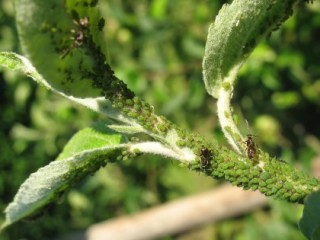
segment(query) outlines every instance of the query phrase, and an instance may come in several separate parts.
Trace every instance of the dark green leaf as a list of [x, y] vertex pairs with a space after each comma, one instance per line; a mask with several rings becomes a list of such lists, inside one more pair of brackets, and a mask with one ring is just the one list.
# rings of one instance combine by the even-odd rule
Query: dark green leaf
[[303, 214], [303, 215], [299, 222], [299, 227], [303, 234], [309, 239], [320, 239], [320, 235], [318, 235], [320, 232], [320, 193], [319, 191], [311, 194], [305, 199]]

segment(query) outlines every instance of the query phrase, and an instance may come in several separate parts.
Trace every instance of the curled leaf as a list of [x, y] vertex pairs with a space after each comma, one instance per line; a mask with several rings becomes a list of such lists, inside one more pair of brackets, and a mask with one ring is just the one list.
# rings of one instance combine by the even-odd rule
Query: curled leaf
[[109, 101], [102, 97], [90, 98], [83, 98], [67, 95], [61, 91], [54, 89], [50, 82], [43, 78], [34, 67], [30, 61], [26, 57], [10, 52], [0, 52], [0, 66], [16, 71], [20, 71], [30, 77], [38, 83], [44, 86], [48, 89], [57, 93], [67, 98], [72, 101], [82, 105], [90, 109], [108, 117], [109, 118], [116, 120], [122, 123], [129, 124], [133, 124], [133, 120], [126, 117], [118, 111], [114, 109]]
[[214, 22], [210, 25], [208, 35], [203, 62], [203, 72], [204, 82], [208, 93], [218, 99], [220, 90], [224, 87], [225, 82], [229, 83], [232, 88], [236, 76], [233, 72], [237, 72], [241, 65], [249, 55], [261, 39], [270, 34], [274, 30], [278, 28], [282, 22], [288, 18], [292, 13], [294, 4], [303, 1], [295, 0], [272, 1], [268, 0], [235, 0], [230, 4], [224, 4]]

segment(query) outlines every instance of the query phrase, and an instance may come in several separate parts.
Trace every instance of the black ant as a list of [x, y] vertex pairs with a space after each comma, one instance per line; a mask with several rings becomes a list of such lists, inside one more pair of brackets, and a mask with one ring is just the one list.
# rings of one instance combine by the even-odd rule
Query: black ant
[[248, 134], [247, 137], [246, 141], [245, 139], [246, 148], [246, 152], [249, 159], [254, 159], [256, 157], [257, 149], [257, 144], [255, 142], [253, 138], [255, 136], [251, 134]]
[[210, 161], [212, 157], [212, 152], [207, 148], [203, 146], [202, 147], [200, 151], [200, 157], [201, 169], [203, 170], [207, 170], [211, 165]]

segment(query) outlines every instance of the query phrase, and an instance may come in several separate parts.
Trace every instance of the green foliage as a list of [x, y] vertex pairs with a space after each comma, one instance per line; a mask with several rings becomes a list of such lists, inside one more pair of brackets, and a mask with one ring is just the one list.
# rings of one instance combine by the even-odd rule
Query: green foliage
[[73, 137], [65, 146], [62, 152], [58, 156], [57, 160], [61, 160], [72, 157], [86, 151], [96, 150], [97, 149], [101, 149], [105, 147], [120, 146], [119, 144], [124, 143], [124, 136], [117, 133], [108, 128], [106, 122], [96, 122], [93, 126], [89, 128], [85, 128], [80, 131], [75, 135]]
[[299, 227], [304, 234], [308, 239], [316, 240], [320, 238], [320, 208], [319, 204], [320, 200], [320, 192], [315, 192], [306, 197], [304, 205], [305, 205], [302, 218], [299, 222]]
[[264, 1], [250, 0], [245, 2], [236, 0], [229, 4], [227, 4], [222, 7], [214, 22], [210, 25], [203, 64], [204, 80], [208, 93], [218, 99], [219, 93], [224, 83], [230, 83], [232, 87], [236, 74], [231, 71], [237, 71], [246, 58], [247, 58], [260, 40], [271, 33], [271, 31], [277, 30], [281, 23], [287, 19], [293, 12], [293, 2], [299, 2], [299, 0], [294, 1], [290, 0], [282, 1]]
[[43, 206], [47, 205], [61, 195], [69, 188], [89, 174], [96, 172], [100, 167], [104, 167], [108, 161], [114, 161], [119, 152], [115, 153], [116, 150], [121, 147], [122, 136], [107, 129], [100, 123], [90, 128], [83, 129], [72, 138], [59, 156], [57, 161], [53, 161], [48, 165], [38, 170], [29, 177], [20, 187], [14, 199], [5, 210], [6, 219], [1, 228], [6, 227], [24, 218], [36, 213], [38, 211], [42, 211]]
[[[279, 27], [293, 12], [294, 5], [301, 1], [274, 1], [250, 0], [246, 1], [238, 0], [234, 0], [231, 4], [227, 4], [222, 7], [214, 22], [210, 25], [203, 63], [203, 72], [204, 82], [208, 93], [218, 99], [217, 106], [217, 110], [220, 124], [225, 135], [232, 147], [239, 153], [246, 153], [247, 151], [256, 152], [255, 149], [248, 149], [247, 141], [234, 122], [233, 111], [231, 105], [231, 99], [233, 95], [234, 84], [240, 68], [252, 51], [265, 36], [270, 35], [272, 31], [277, 30]], [[297, 97], [293, 93], [285, 98], [288, 101], [297, 101]], [[278, 105], [282, 104], [279, 101]]]
[[[69, 9], [61, 10], [66, 8], [64, 2], [60, 1], [53, 2], [43, 1], [34, 1], [23, 0], [15, 2], [16, 8], [16, 19], [22, 46], [28, 57], [36, 68], [44, 78], [49, 79], [49, 83], [56, 89], [69, 95], [87, 97], [98, 96], [100, 92], [94, 89], [86, 77], [86, 72], [92, 71], [92, 63], [94, 56], [90, 56], [79, 50], [77, 46], [82, 44], [83, 31], [87, 31], [91, 28], [98, 27], [95, 21], [98, 17], [94, 15], [98, 12], [86, 12], [86, 16], [91, 19], [91, 25], [87, 22], [80, 22], [80, 15], [72, 16]], [[73, 5], [72, 1], [67, 1], [67, 8], [68, 4]], [[83, 80], [74, 82], [74, 79], [81, 79]]]
[[[214, 113], [216, 112], [211, 100], [204, 94], [200, 71], [201, 59], [203, 55], [207, 24], [218, 10], [221, 4], [217, 1], [168, 1], [156, 0], [135, 2], [125, 1], [100, 1], [106, 15], [106, 38], [108, 42], [111, 62], [118, 76], [126, 81], [130, 88], [153, 104], [158, 111], [164, 114], [179, 125], [192, 128], [209, 138], [221, 136]], [[320, 101], [318, 83], [319, 50], [317, 46], [318, 6], [316, 2], [314, 6], [304, 9], [294, 16], [277, 32], [255, 50], [242, 71], [235, 95], [236, 111], [240, 106], [248, 122], [254, 123], [258, 143], [263, 148], [287, 161], [298, 159], [307, 169], [311, 160], [317, 153], [317, 142], [310, 135], [319, 136], [317, 109]], [[103, 169], [66, 196], [65, 204], [47, 212], [52, 218], [45, 217], [34, 223], [20, 223], [7, 231], [13, 239], [23, 236], [39, 240], [68, 228], [83, 228], [94, 222], [126, 212], [134, 212], [168, 199], [196, 191], [199, 186], [204, 187], [203, 181], [207, 181], [209, 186], [213, 183], [202, 176], [193, 175], [157, 158], [141, 157], [138, 161], [121, 162]], [[42, 89], [37, 89], [23, 78], [6, 73], [1, 76], [1, 84], [5, 83], [6, 91], [1, 90], [1, 148], [7, 159], [15, 159], [14, 163], [1, 156], [1, 169], [12, 169], [1, 174], [3, 189], [0, 197], [5, 203], [9, 202], [21, 182], [28, 174], [55, 157], [71, 134], [97, 117], [84, 109], [73, 106], [61, 98], [50, 95]], [[276, 218], [284, 211], [284, 207], [275, 209], [273, 203], [271, 209], [251, 214], [260, 225], [254, 225], [250, 219], [243, 217], [229, 222], [228, 235], [236, 238], [256, 229], [255, 235], [263, 237], [281, 227], [291, 233], [286, 235], [300, 239], [293, 220], [289, 223], [286, 218]], [[2, 36], [0, 48], [7, 51], [18, 50], [13, 27], [12, 11], [8, 7], [4, 7], [5, 14], [1, 15], [0, 31]], [[299, 101], [287, 101], [288, 92], [298, 96]], [[269, 134], [269, 124], [261, 124], [260, 119], [272, 123], [273, 134]], [[2, 1], [2, 6], [10, 5], [9, 1]], [[91, 201], [93, 195], [96, 200], [93, 208]], [[291, 212], [298, 213], [294, 206]], [[116, 209], [107, 212], [103, 209]], [[190, 189], [192, 185], [196, 186], [194, 190]], [[216, 235], [222, 232], [218, 230]]]

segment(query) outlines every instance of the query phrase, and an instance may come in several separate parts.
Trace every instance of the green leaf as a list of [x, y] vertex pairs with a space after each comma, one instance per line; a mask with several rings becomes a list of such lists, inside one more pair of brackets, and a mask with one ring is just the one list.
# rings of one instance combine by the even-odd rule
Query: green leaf
[[22, 56], [12, 52], [0, 52], [0, 66], [7, 68], [14, 71], [20, 71], [27, 75], [40, 84], [45, 86], [49, 89], [54, 90], [42, 77], [33, 66], [31, 62], [26, 58]]
[[2, 66], [11, 70], [21, 70], [25, 72], [27, 72], [27, 67], [23, 62], [23, 58], [20, 56], [16, 54], [9, 52], [0, 52], [0, 66]]
[[219, 98], [219, 92], [224, 86], [226, 82], [233, 86], [237, 73], [242, 64], [252, 51], [260, 40], [269, 34], [274, 30], [285, 20], [292, 14], [293, 5], [300, 0], [285, 0], [281, 1], [259, 0], [235, 0], [230, 4], [224, 4], [214, 22], [210, 25], [205, 50], [205, 55], [203, 61], [203, 73], [205, 85], [208, 93], [216, 98]]
[[69, 99], [70, 100], [82, 105], [90, 109], [108, 117], [116, 120], [120, 122], [125, 123], [128, 125], [138, 125], [133, 122], [133, 120], [126, 117], [113, 108], [112, 107], [109, 101], [102, 97], [94, 98], [83, 98], [75, 97], [67, 95], [62, 92], [55, 89], [51, 86], [49, 82], [42, 77], [33, 66], [31, 62], [26, 58], [20, 55], [10, 52], [0, 52], [0, 66], [10, 69], [10, 70], [21, 71], [25, 74], [30, 77], [38, 83], [55, 92]]
[[72, 156], [80, 152], [98, 148], [102, 148], [106, 146], [114, 145], [114, 143], [119, 144], [124, 142], [124, 136], [118, 133], [107, 127], [107, 122], [101, 121], [96, 123], [91, 127], [85, 128], [80, 131], [75, 135], [73, 137], [65, 146], [62, 152], [58, 157], [57, 160], [64, 159]]
[[303, 215], [299, 222], [299, 227], [302, 233], [309, 239], [320, 239], [320, 235], [318, 235], [320, 232], [320, 192], [318, 191], [313, 193], [312, 193], [308, 196], [307, 196], [305, 200], [304, 205]]
[[38, 71], [50, 84], [54, 88], [68, 95], [80, 97], [95, 97], [100, 95], [100, 91], [92, 86], [92, 80], [87, 75], [93, 68], [95, 56], [90, 55], [83, 46], [84, 32], [88, 30], [95, 36], [94, 41], [102, 43], [99, 34], [101, 27], [99, 24], [100, 17], [96, 8], [93, 7], [91, 1], [53, 0], [44, 1], [42, 0], [15, 0], [16, 12], [16, 19], [19, 35], [23, 49]]
[[2, 229], [13, 223], [31, 215], [38, 213], [47, 205], [75, 184], [88, 175], [93, 173], [101, 167], [105, 166], [109, 161], [113, 161], [120, 154], [119, 150], [128, 146], [123, 141], [122, 135], [116, 133], [111, 130], [106, 128], [104, 123], [98, 123], [92, 127], [82, 130], [74, 136], [66, 146], [64, 150], [59, 157], [59, 161], [54, 161], [30, 175], [28, 179], [21, 185], [13, 200], [5, 210], [6, 217]]

